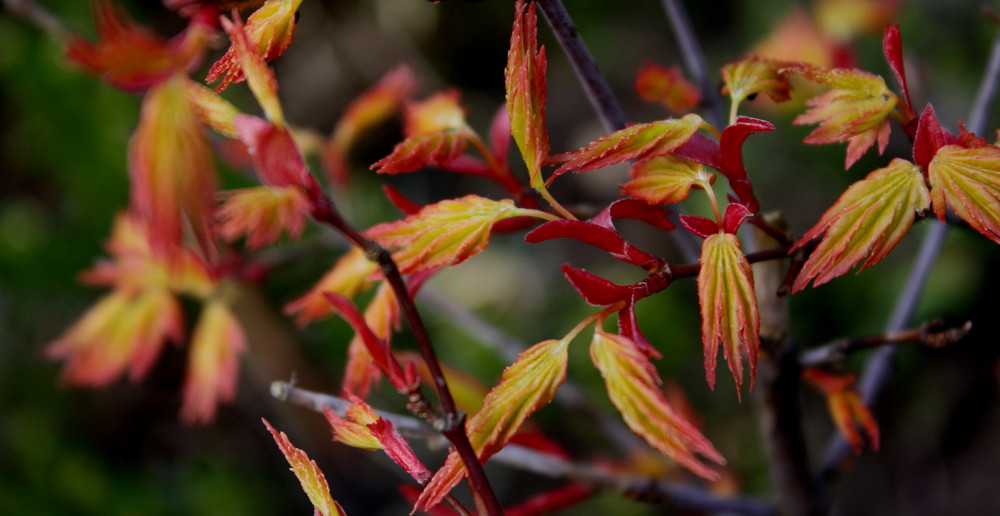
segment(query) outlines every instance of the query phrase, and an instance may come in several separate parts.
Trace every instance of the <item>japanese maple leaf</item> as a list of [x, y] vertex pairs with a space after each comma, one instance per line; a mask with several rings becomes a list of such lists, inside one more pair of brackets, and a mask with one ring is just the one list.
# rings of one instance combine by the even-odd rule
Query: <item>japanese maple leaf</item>
[[344, 514], [343, 510], [331, 496], [329, 491], [329, 487], [324, 475], [314, 461], [310, 459], [306, 453], [292, 444], [285, 433], [275, 430], [266, 419], [262, 419], [265, 426], [269, 431], [291, 467], [291, 471], [295, 474], [314, 507], [316, 515], [323, 516], [340, 516]]
[[795, 125], [820, 124], [817, 128], [803, 140], [809, 144], [824, 144], [840, 142], [848, 142], [845, 168], [849, 168], [877, 141], [879, 153], [883, 152], [887, 144], [890, 131], [889, 117], [898, 102], [898, 97], [887, 87], [883, 78], [863, 71], [851, 69], [827, 69], [803, 65], [784, 69], [785, 72], [795, 72], [814, 82], [830, 87], [828, 91], [806, 102], [812, 108], [794, 120]]
[[944, 146], [938, 149], [928, 167], [928, 175], [931, 188], [930, 195], [935, 214], [940, 220], [944, 220], [948, 206], [974, 229], [995, 242], [1000, 244], [1000, 147], [988, 143], [964, 131], [958, 144]]
[[380, 224], [368, 230], [366, 236], [378, 242], [398, 249], [393, 256], [401, 270], [405, 274], [447, 265], [456, 265], [482, 251], [488, 244], [491, 227], [498, 221], [519, 216], [530, 216], [550, 220], [555, 218], [547, 213], [515, 207], [512, 200], [495, 201], [474, 195], [468, 195], [458, 199], [442, 201], [425, 207], [419, 212], [400, 221]]
[[634, 166], [630, 172], [632, 180], [622, 186], [622, 190], [627, 194], [652, 204], [669, 204], [679, 202], [687, 198], [691, 188], [708, 189], [715, 181], [716, 175], [707, 171], [703, 165], [689, 160], [668, 155], [654, 158], [645, 162]]
[[[272, 69], [267, 66], [266, 56], [251, 40], [252, 29], [244, 25], [237, 15], [233, 21], [223, 17], [221, 21], [222, 26], [232, 41], [232, 63], [226, 67], [232, 67], [233, 71], [226, 74], [228, 80], [233, 74], [238, 73], [242, 80], [246, 80], [252, 93], [264, 112], [267, 119], [276, 125], [283, 126], [285, 122], [279, 99], [277, 95], [278, 87], [276, 78]], [[222, 84], [216, 88], [216, 92], [222, 91], [228, 84], [225, 79]], [[287, 4], [287, 0], [270, 0], [270, 3], [278, 2]], [[210, 72], [209, 83], [214, 81]]]
[[699, 454], [711, 463], [724, 464], [725, 460], [706, 438], [677, 411], [668, 403], [661, 386], [661, 381], [652, 362], [633, 341], [624, 336], [597, 331], [592, 341], [590, 352], [593, 362], [604, 378], [611, 401], [621, 414], [626, 424], [652, 446], [700, 477], [710, 480], [719, 479], [719, 473], [700, 459]]
[[[269, 62], [281, 55], [292, 41], [295, 25], [295, 14], [302, 0], [268, 0], [249, 17], [245, 28], [248, 41], [264, 60]], [[211, 83], [223, 79], [216, 91], [225, 90], [230, 84], [241, 82], [246, 79], [244, 67], [241, 62], [239, 43], [234, 40], [226, 54], [211, 67], [205, 81]]]
[[[484, 400], [482, 409], [469, 419], [466, 426], [470, 442], [480, 462], [484, 462], [504, 447], [529, 416], [550, 402], [565, 378], [568, 359], [569, 337], [561, 340], [549, 340], [539, 343], [524, 351], [513, 364], [504, 370], [500, 383], [489, 392]], [[415, 509], [428, 509], [438, 504], [465, 475], [465, 467], [457, 452], [452, 449], [443, 467], [436, 472], [416, 503]]]
[[805, 262], [792, 287], [793, 293], [802, 290], [812, 281], [814, 285], [819, 285], [845, 273], [860, 262], [862, 270], [880, 261], [889, 253], [908, 231], [918, 213], [923, 213], [930, 207], [931, 197], [919, 168], [905, 160], [896, 158], [886, 167], [874, 171], [864, 179], [852, 185], [822, 217], [820, 221], [793, 246], [793, 251], [823, 234], [823, 239]]
[[209, 422], [214, 418], [218, 402], [229, 402], [235, 397], [237, 384], [238, 357], [246, 348], [246, 337], [243, 328], [222, 296], [218, 296], [215, 300], [209, 301], [204, 307], [199, 321], [192, 336], [188, 367], [184, 386], [183, 403], [181, 409], [181, 419], [192, 424]]
[[369, 277], [378, 269], [377, 264], [366, 257], [364, 251], [357, 247], [353, 247], [340, 258], [334, 264], [309, 291], [286, 305], [284, 310], [287, 315], [296, 315], [296, 324], [303, 326], [333, 313], [333, 309], [322, 293], [326, 292], [333, 292], [348, 298], [352, 298], [373, 284]]
[[[726, 223], [713, 234], [708, 235], [702, 244], [701, 267], [697, 280], [702, 324], [702, 338], [704, 346], [706, 377], [710, 387], [714, 388], [717, 350], [721, 346], [737, 387], [738, 397], [743, 380], [743, 354], [750, 364], [751, 388], [754, 382], [759, 343], [760, 322], [751, 267], [742, 250], [741, 244], [735, 233], [738, 223], [731, 214], [738, 213], [749, 213], [745, 208], [734, 210], [731, 205], [726, 211]], [[682, 219], [687, 226], [691, 223]]]
[[111, 0], [94, 0], [92, 4], [99, 41], [91, 43], [77, 36], [67, 37], [66, 52], [69, 58], [100, 77], [114, 87], [131, 92], [143, 91], [156, 84], [177, 74], [185, 74], [200, 64], [213, 30], [214, 20], [201, 16], [194, 17], [184, 32], [168, 41], [163, 39], [135, 22]]
[[666, 68], [647, 62], [637, 73], [635, 88], [640, 98], [647, 102], [660, 104], [670, 111], [673, 115], [682, 115], [697, 106], [701, 100], [701, 93], [698, 87], [686, 80], [678, 66]]
[[866, 434], [867, 440], [873, 450], [878, 450], [880, 438], [878, 425], [870, 411], [864, 404], [854, 388], [855, 379], [854, 375], [836, 375], [815, 367], [803, 369], [802, 377], [804, 381], [818, 390], [825, 395], [829, 412], [837, 428], [852, 446], [856, 454], [860, 454], [863, 447], [863, 439], [858, 427]]
[[214, 210], [216, 181], [212, 150], [195, 108], [188, 97], [185, 79], [179, 75], [156, 84], [143, 98], [139, 124], [129, 142], [130, 210], [139, 222], [147, 227], [155, 251], [169, 254], [184, 246], [185, 234], [189, 232], [209, 255], [212, 251], [212, 215]]
[[545, 118], [546, 88], [546, 56], [544, 47], [538, 49], [537, 38], [537, 19], [534, 1], [525, 9], [525, 1], [519, 0], [515, 5], [515, 18], [505, 72], [506, 104], [511, 133], [527, 165], [531, 185], [537, 188], [542, 185], [541, 168], [549, 153], [549, 144]]
[[731, 100], [730, 121], [735, 121], [739, 105], [745, 100], [760, 93], [765, 93], [775, 102], [783, 102], [790, 98], [792, 87], [787, 76], [781, 71], [794, 63], [753, 56], [744, 59], [726, 64], [722, 69], [724, 85], [722, 93], [729, 96]]
[[459, 94], [456, 89], [438, 93], [420, 102], [408, 105], [405, 114], [406, 121], [404, 129], [406, 137], [403, 142], [396, 145], [390, 155], [374, 163], [371, 168], [380, 173], [394, 174], [413, 171], [428, 165], [444, 166], [464, 154], [470, 138], [476, 137], [474, 131], [465, 123], [465, 111], [459, 103]]
[[572, 170], [579, 172], [595, 169], [631, 160], [643, 162], [658, 156], [667, 155], [690, 140], [705, 123], [697, 114], [690, 114], [678, 119], [669, 119], [661, 121], [633, 125], [600, 138], [575, 151], [553, 156], [553, 161], [564, 163], [554, 173], [552, 178]]
[[285, 187], [257, 186], [228, 191], [223, 194], [224, 202], [217, 213], [219, 235], [225, 240], [232, 241], [245, 235], [247, 249], [258, 249], [268, 246], [278, 241], [283, 233], [287, 233], [292, 240], [297, 239], [303, 231], [305, 220], [312, 208], [312, 204], [301, 189], [293, 186]]

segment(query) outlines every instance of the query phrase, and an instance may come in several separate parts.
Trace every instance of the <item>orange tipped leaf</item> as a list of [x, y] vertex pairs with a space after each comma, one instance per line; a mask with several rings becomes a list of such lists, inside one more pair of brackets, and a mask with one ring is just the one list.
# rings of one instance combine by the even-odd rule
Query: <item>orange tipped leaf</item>
[[474, 195], [468, 195], [458, 199], [442, 201], [425, 207], [419, 212], [400, 221], [380, 224], [368, 230], [366, 236], [380, 243], [397, 249], [393, 256], [404, 274], [460, 263], [484, 250], [488, 244], [491, 227], [498, 221], [518, 216], [531, 216], [551, 220], [550, 215], [534, 210], [519, 208], [510, 200], [495, 201]]
[[317, 514], [323, 516], [339, 516], [345, 513], [331, 496], [325, 476], [314, 461], [310, 459], [306, 453], [292, 444], [284, 432], [280, 432], [273, 428], [267, 420], [262, 418], [264, 424], [273, 437], [291, 467], [291, 471], [295, 474], [314, 507]]
[[[484, 462], [506, 445], [511, 438], [531, 415], [550, 402], [565, 378], [568, 359], [568, 347], [570, 339], [543, 341], [524, 351], [513, 364], [504, 370], [500, 383], [489, 392], [484, 400], [482, 409], [469, 419], [466, 426], [470, 442], [480, 461]], [[438, 504], [465, 475], [465, 468], [457, 453], [452, 449], [443, 467], [436, 472], [415, 505], [417, 509], [429, 509]]]
[[697, 280], [702, 321], [702, 338], [704, 346], [706, 377], [710, 387], [714, 388], [715, 379], [716, 358], [720, 345], [735, 382], [738, 396], [743, 382], [743, 358], [745, 354], [750, 366], [751, 388], [754, 382], [759, 344], [759, 331], [760, 323], [751, 268], [743, 252], [738, 238], [732, 233], [720, 232], [709, 236], [703, 241], [700, 272]]
[[537, 41], [537, 18], [533, 1], [525, 10], [525, 1], [519, 0], [515, 5], [515, 17], [505, 73], [506, 95], [506, 106], [510, 124], [511, 133], [527, 165], [531, 184], [536, 187], [542, 186], [541, 167], [548, 156], [549, 150], [548, 136], [545, 121], [546, 85], [546, 56], [544, 47], [539, 48]]
[[604, 378], [609, 396], [631, 430], [641, 436], [652, 446], [700, 477], [710, 480], [719, 479], [719, 473], [710, 464], [724, 464], [725, 460], [706, 438], [673, 407], [669, 404], [661, 387], [661, 381], [651, 361], [633, 341], [624, 336], [596, 331], [591, 346], [591, 358]]

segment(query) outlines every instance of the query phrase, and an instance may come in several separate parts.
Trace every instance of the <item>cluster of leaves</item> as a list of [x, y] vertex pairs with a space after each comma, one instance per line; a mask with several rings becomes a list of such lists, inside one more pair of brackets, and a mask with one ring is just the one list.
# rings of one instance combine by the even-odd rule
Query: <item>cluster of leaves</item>
[[[653, 362], [662, 350], [641, 331], [635, 305], [683, 278], [696, 276], [706, 380], [714, 388], [719, 347], [741, 395], [747, 366], [752, 389], [760, 353], [760, 320], [751, 262], [791, 255], [794, 266], [786, 287], [791, 294], [881, 261], [930, 208], [941, 221], [951, 212], [994, 242], [1000, 241], [1000, 148], [961, 128], [958, 137], [942, 127], [929, 103], [918, 117], [909, 97], [898, 26], [887, 27], [882, 47], [902, 94], [894, 93], [882, 78], [864, 71], [752, 55], [723, 67], [724, 92], [732, 101], [728, 126], [717, 129], [695, 114], [627, 126], [570, 152], [551, 154], [546, 123], [546, 52], [538, 46], [535, 3], [517, 1], [505, 75], [506, 103], [494, 118], [485, 140], [466, 122], [458, 91], [443, 91], [416, 102], [417, 79], [407, 66], [394, 69], [350, 106], [330, 136], [322, 139], [285, 121], [270, 63], [291, 44], [300, 0], [233, 2], [171, 2], [190, 22], [182, 34], [165, 41], [132, 21], [108, 0], [94, 0], [99, 42], [69, 38], [68, 57], [121, 90], [142, 93], [142, 113], [129, 145], [130, 205], [117, 221], [108, 248], [112, 260], [99, 263], [84, 279], [113, 289], [49, 348], [50, 355], [65, 360], [65, 379], [78, 385], [106, 385], [127, 370], [134, 381], [146, 375], [166, 341], [184, 341], [180, 295], [200, 302], [201, 314], [191, 338], [182, 417], [191, 423], [211, 421], [218, 401], [231, 400], [246, 336], [233, 311], [234, 291], [254, 267], [236, 241], [251, 251], [300, 236], [308, 219], [337, 228], [354, 244], [309, 291], [285, 306], [300, 326], [337, 313], [355, 329], [342, 382], [353, 403], [345, 416], [326, 412], [337, 440], [364, 449], [382, 449], [423, 487], [414, 508], [432, 510], [447, 497], [471, 465], [456, 446], [436, 473], [425, 467], [398, 433], [363, 400], [382, 376], [413, 402], [421, 382], [444, 383], [432, 358], [392, 350], [391, 340], [413, 295], [427, 279], [486, 250], [493, 233], [526, 230], [529, 244], [567, 238], [600, 249], [646, 274], [640, 281], [625, 286], [565, 263], [564, 279], [596, 310], [560, 339], [545, 340], [525, 350], [481, 400], [463, 428], [477, 459], [483, 463], [517, 437], [533, 414], [550, 403], [566, 377], [569, 349], [578, 335], [593, 325], [590, 354], [625, 425], [659, 451], [705, 481], [718, 480], [725, 459], [691, 421], [669, 402]], [[794, 92], [792, 76], [826, 87], [794, 122], [819, 126], [803, 140], [808, 144], [847, 143], [846, 169], [873, 146], [884, 152], [894, 117], [913, 144], [912, 160], [897, 158], [852, 185], [806, 234], [795, 240], [764, 220], [741, 149], [751, 135], [776, 130], [768, 121], [738, 115], [742, 102], [761, 93], [782, 102]], [[322, 185], [336, 188], [349, 178], [346, 158], [359, 135], [402, 110], [405, 120], [403, 141], [370, 168], [381, 174], [411, 173], [429, 166], [494, 181], [510, 197], [496, 200], [470, 194], [420, 207], [390, 188], [387, 195], [406, 217], [357, 232], [341, 219]], [[592, 214], [562, 206], [547, 190], [555, 179], [629, 162], [631, 179], [621, 187], [621, 198]], [[859, 451], [863, 440], [852, 421], [859, 421], [874, 448], [879, 434], [873, 418], [850, 388], [854, 379], [808, 369], [805, 379], [827, 395], [835, 421]], [[618, 219], [635, 219], [669, 235], [684, 231], [702, 239], [699, 263], [679, 265], [641, 249], [618, 231]], [[636, 81], [640, 95], [681, 114], [696, 105], [700, 94], [674, 70], [647, 65]], [[341, 514], [314, 462], [267, 424], [320, 514]], [[260, 186], [219, 191], [208, 130], [214, 131], [223, 146], [253, 167]], [[738, 234], [746, 222], [779, 237], [781, 247], [772, 253], [746, 254]], [[215, 91], [191, 76], [220, 28], [232, 45], [207, 73]], [[246, 82], [265, 116], [245, 114], [218, 94], [229, 86]], [[681, 215], [679, 229], [669, 216], [695, 191], [706, 196], [712, 216]], [[310, 173], [304, 156], [319, 154], [327, 172], [325, 180]], [[508, 160], [513, 139], [528, 173], [523, 181]], [[712, 186], [723, 176], [732, 194], [722, 204]], [[365, 290], [377, 291], [362, 312], [353, 300]], [[605, 319], [617, 314], [617, 331], [606, 331]], [[245, 24], [232, 8], [253, 9]]]

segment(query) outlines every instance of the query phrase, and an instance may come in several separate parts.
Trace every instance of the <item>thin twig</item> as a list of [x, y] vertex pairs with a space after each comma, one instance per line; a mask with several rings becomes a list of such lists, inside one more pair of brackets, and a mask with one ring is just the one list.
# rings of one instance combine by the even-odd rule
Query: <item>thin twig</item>
[[[927, 279], [947, 236], [948, 226], [938, 221], [930, 221], [931, 226], [925, 236], [904, 288], [899, 296], [885, 333], [897, 332], [906, 327], [913, 313]], [[970, 131], [979, 134], [983, 133], [988, 116], [996, 100], [996, 95], [1000, 81], [1000, 30], [998, 30], [993, 41], [990, 58], [968, 118]], [[875, 402], [887, 382], [892, 369], [896, 346], [879, 348], [867, 363], [858, 383], [858, 390], [864, 402], [869, 406]], [[822, 480], [832, 481], [840, 464], [851, 452], [851, 447], [839, 433], [832, 438], [820, 475]]]
[[[696, 510], [709, 513], [722, 513], [755, 516], [771, 516], [774, 510], [768, 504], [750, 497], [724, 497], [713, 494], [696, 485], [673, 482], [651, 477], [617, 473], [604, 468], [570, 461], [511, 443], [492, 457], [492, 461], [551, 478], [563, 478], [617, 491], [650, 502], [669, 504], [680, 509]], [[293, 386], [287, 382], [273, 382], [271, 392], [276, 398], [298, 404], [321, 413], [326, 406], [342, 414], [349, 404], [347, 400], [331, 395], [310, 391]], [[440, 433], [422, 421], [412, 417], [376, 410], [380, 416], [390, 421], [400, 434], [407, 438], [427, 441], [433, 445], [444, 440]]]
[[[355, 245], [364, 250], [369, 259], [377, 263], [393, 291], [413, 336], [433, 378], [435, 387], [445, 420], [432, 420], [452, 444], [466, 467], [470, 488], [480, 510], [491, 516], [502, 515], [503, 511], [488, 480], [465, 430], [465, 415], [458, 410], [444, 377], [443, 371], [423, 321], [395, 262], [389, 252], [375, 242], [368, 239], [342, 217], [330, 199], [315, 186], [309, 191], [313, 204], [313, 218], [334, 228]], [[434, 416], [425, 400], [418, 390], [407, 393], [411, 410], [425, 417]]]
[[726, 121], [723, 109], [723, 103], [708, 71], [705, 56], [695, 35], [688, 16], [682, 4], [677, 0], [662, 0], [663, 6], [684, 60], [685, 66], [698, 84], [701, 90], [707, 112], [706, 116], [710, 124], [716, 127], [723, 127]]
[[31, 0], [3, 0], [3, 4], [8, 11], [33, 24], [48, 34], [55, 39], [60, 40], [65, 36], [66, 30], [62, 21], [45, 8]]
[[577, 28], [560, 0], [536, 0], [537, 4], [574, 70], [589, 100], [599, 116], [606, 130], [610, 132], [622, 129], [626, 126], [627, 119], [616, 98], [578, 32]]
[[957, 341], [964, 337], [971, 329], [972, 325], [971, 321], [967, 321], [960, 326], [946, 327], [939, 321], [930, 321], [916, 328], [885, 334], [860, 338], [846, 339], [839, 339], [819, 347], [803, 352], [799, 358], [799, 363], [804, 367], [829, 366], [842, 364], [852, 353], [882, 346], [906, 343], [916, 343], [936, 348], [942, 347]]

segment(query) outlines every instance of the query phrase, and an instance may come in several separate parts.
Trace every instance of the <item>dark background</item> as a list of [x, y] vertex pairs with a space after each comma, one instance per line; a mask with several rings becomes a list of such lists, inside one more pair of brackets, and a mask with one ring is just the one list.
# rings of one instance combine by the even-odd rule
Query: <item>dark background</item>
[[[265, 416], [322, 465], [335, 497], [351, 515], [406, 514], [396, 490], [403, 477], [381, 457], [330, 443], [320, 416], [270, 399], [268, 383], [297, 373], [304, 387], [336, 392], [349, 331], [341, 321], [328, 320], [299, 331], [280, 312], [282, 305], [307, 289], [335, 258], [339, 242], [313, 228], [305, 238], [322, 249], [283, 269], [246, 297], [244, 316], [255, 321], [252, 349], [244, 359], [237, 402], [222, 407], [213, 425], [191, 429], [177, 421], [186, 350], [169, 347], [148, 378], [134, 384], [123, 379], [102, 390], [80, 390], [59, 384], [59, 364], [44, 359], [44, 347], [103, 293], [80, 285], [75, 278], [99, 257], [114, 214], [128, 204], [124, 149], [138, 116], [139, 98], [113, 90], [64, 61], [60, 42], [0, 10], [0, 514], [156, 515], [161, 514], [309, 514], [311, 507], [259, 419]], [[904, 345], [885, 396], [874, 411], [882, 428], [882, 451], [864, 452], [834, 491], [837, 514], [988, 514], [1000, 505], [995, 483], [1000, 471], [996, 303], [998, 247], [969, 229], [954, 228], [921, 300], [916, 322], [938, 317], [953, 323], [974, 321], [969, 338], [940, 351]], [[417, 0], [304, 1], [294, 44], [275, 64], [287, 117], [294, 124], [329, 132], [345, 105], [396, 63], [411, 63], [423, 80], [418, 98], [448, 87], [460, 88], [471, 126], [483, 134], [503, 99], [503, 74], [512, 16], [511, 1], [425, 3]], [[540, 253], [513, 234], [496, 237], [489, 251], [442, 275], [430, 285], [528, 344], [560, 336], [591, 311], [562, 280], [557, 267], [567, 261], [622, 283], [638, 279], [606, 257], [571, 245], [546, 244]], [[704, 432], [728, 459], [739, 490], [767, 498], [769, 481], [752, 402], [737, 403], [726, 373], [713, 394], [705, 386], [694, 281], [676, 285], [640, 305], [640, 320], [649, 338], [664, 350], [660, 373], [683, 388], [701, 418]], [[885, 157], [870, 152], [848, 172], [843, 170], [844, 145], [813, 147], [798, 143], [810, 129], [790, 125], [799, 110], [767, 112], [747, 111], [773, 121], [778, 130], [751, 138], [745, 148], [748, 168], [765, 210], [783, 209], [797, 235], [808, 229], [846, 186], [896, 156], [908, 157], [907, 143], [896, 129]], [[898, 11], [915, 105], [932, 100], [943, 123], [954, 130], [965, 116], [985, 65], [995, 25], [980, 13], [980, 2], [908, 2]], [[632, 122], [645, 122], [668, 116], [661, 108], [641, 103], [631, 90], [636, 71], [646, 59], [662, 66], [681, 62], [659, 2], [569, 0], [568, 9]], [[918, 224], [885, 262], [792, 297], [793, 331], [805, 346], [882, 331], [926, 224]], [[686, 2], [712, 71], [740, 57], [789, 10], [789, 1]], [[548, 120], [554, 153], [572, 150], [603, 132], [546, 26], [539, 33], [549, 52]], [[363, 138], [351, 159], [356, 173], [350, 189], [335, 193], [350, 217], [362, 227], [397, 217], [377, 191], [386, 179], [367, 172], [367, 165], [387, 154], [399, 136], [398, 120]], [[493, 385], [505, 364], [497, 355], [429, 308], [426, 315], [444, 361]], [[552, 406], [535, 417], [580, 460], [615, 455], [602, 438], [563, 407]], [[490, 185], [427, 171], [387, 180], [424, 203], [472, 191], [492, 192]], [[553, 190], [561, 199], [599, 204], [616, 197], [624, 168], [563, 179]], [[553, 483], [499, 466], [489, 467], [504, 504], [513, 504]], [[610, 407], [582, 339], [572, 346], [570, 375], [602, 410]], [[663, 510], [607, 493], [566, 514], [660, 515]], [[821, 397], [805, 391], [807, 433], [815, 464], [832, 430]], [[184, 24], [154, 2], [130, 2], [128, 11], [166, 36], [180, 31]], [[74, 32], [94, 37], [87, 2], [45, 2]], [[860, 67], [890, 78], [875, 32], [854, 40]], [[244, 88], [237, 85], [226, 96], [247, 111], [257, 109]], [[372, 398], [377, 406], [399, 410], [399, 399], [380, 391]], [[239, 173], [223, 171], [226, 184], [246, 182]], [[670, 252], [660, 241], [645, 241], [642, 247]], [[847, 371], [858, 372], [864, 354], [850, 361]], [[426, 453], [429, 464], [439, 464], [440, 454]]]

